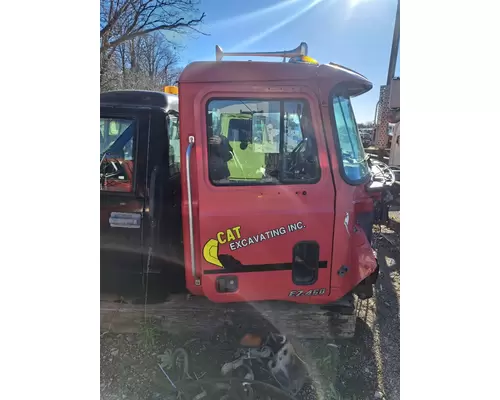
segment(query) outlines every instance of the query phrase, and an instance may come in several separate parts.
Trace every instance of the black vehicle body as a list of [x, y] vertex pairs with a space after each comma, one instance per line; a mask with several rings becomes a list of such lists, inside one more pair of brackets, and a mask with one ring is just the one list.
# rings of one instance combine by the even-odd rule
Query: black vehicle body
[[[101, 92], [101, 142], [103, 135], [103, 122], [126, 118], [131, 121], [131, 127], [118, 137], [105, 152], [101, 146], [101, 215], [100, 222], [101, 244], [101, 274], [120, 274], [124, 272], [135, 272], [142, 276], [145, 271], [153, 272], [158, 271], [166, 264], [170, 264], [173, 270], [177, 270], [181, 279], [184, 275], [181, 225], [180, 190], [180, 173], [169, 136], [169, 126], [175, 126], [178, 132], [178, 96], [159, 92], [139, 91], [130, 91]], [[118, 160], [111, 150], [118, 142], [120, 147], [128, 139], [132, 139], [130, 161]], [[106, 181], [108, 185], [103, 185], [103, 170], [105, 176], [107, 165], [112, 163], [117, 166], [118, 173], [106, 175], [122, 180], [113, 185], [108, 184], [114, 179]], [[124, 139], [125, 132], [131, 137]]]

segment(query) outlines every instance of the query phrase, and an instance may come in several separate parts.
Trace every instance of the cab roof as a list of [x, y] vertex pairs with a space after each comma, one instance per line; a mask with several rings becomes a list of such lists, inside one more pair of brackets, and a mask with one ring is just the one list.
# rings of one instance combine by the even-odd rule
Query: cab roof
[[178, 96], [176, 95], [160, 92], [140, 90], [123, 90], [119, 91], [101, 92], [100, 99], [101, 106], [120, 107], [124, 107], [156, 109], [161, 109], [166, 111], [171, 110], [178, 110]]
[[333, 63], [317, 65], [302, 63], [247, 61], [208, 61], [204, 62], [194, 62], [186, 66], [179, 78], [179, 83], [199, 83], [203, 82], [220, 83], [249, 82], [292, 81], [308, 80], [319, 78], [326, 78], [332, 82], [332, 87], [338, 84], [343, 84], [348, 87], [349, 95], [353, 96], [368, 92], [373, 85], [366, 77], [345, 67]]

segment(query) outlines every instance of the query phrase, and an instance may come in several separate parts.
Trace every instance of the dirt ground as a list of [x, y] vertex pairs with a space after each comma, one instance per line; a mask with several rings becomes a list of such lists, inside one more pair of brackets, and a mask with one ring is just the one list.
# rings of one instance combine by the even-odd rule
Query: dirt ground
[[[399, 399], [400, 365], [399, 315], [400, 281], [399, 256], [399, 238], [396, 232], [383, 228], [384, 238], [376, 231], [376, 244], [380, 265], [380, 273], [373, 299], [358, 302], [357, 313], [357, 334], [353, 340], [346, 342], [336, 342], [337, 352], [324, 341], [301, 341], [302, 348], [313, 361], [309, 366], [312, 383], [305, 386], [296, 398], [301, 399], [381, 399], [394, 400]], [[124, 399], [143, 400], [165, 399], [165, 392], [171, 385], [158, 365], [168, 359], [169, 352], [181, 347], [185, 349], [189, 357], [189, 374], [193, 380], [220, 377], [221, 365], [232, 360], [239, 338], [232, 337], [230, 329], [206, 334], [175, 336], [155, 330], [154, 325], [144, 325], [138, 334], [119, 334], [107, 333], [101, 334], [101, 399], [106, 400]], [[175, 383], [176, 373], [169, 370], [168, 374]]]

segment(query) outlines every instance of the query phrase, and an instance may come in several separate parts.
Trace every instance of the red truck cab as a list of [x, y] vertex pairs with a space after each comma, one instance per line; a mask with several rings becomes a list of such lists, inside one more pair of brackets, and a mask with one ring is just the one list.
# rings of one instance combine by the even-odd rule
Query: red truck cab
[[[215, 302], [278, 300], [324, 304], [333, 302], [354, 291], [362, 292], [373, 283], [377, 272], [377, 263], [370, 244], [373, 214], [373, 199], [366, 187], [371, 177], [350, 100], [371, 89], [372, 84], [360, 74], [335, 64], [263, 62], [216, 61], [212, 62], [194, 62], [185, 68], [179, 79], [179, 96], [182, 206], [185, 269], [187, 289], [193, 294], [204, 296]], [[250, 129], [224, 122], [224, 115], [251, 115]], [[212, 167], [225, 164], [226, 177]], [[212, 161], [220, 156], [223, 146], [227, 154], [218, 161]]]

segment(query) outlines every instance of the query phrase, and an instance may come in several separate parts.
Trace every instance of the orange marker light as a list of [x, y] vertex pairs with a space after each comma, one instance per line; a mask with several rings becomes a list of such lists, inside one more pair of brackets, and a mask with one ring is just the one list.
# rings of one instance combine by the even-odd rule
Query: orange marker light
[[317, 60], [313, 59], [312, 57], [306, 56], [301, 56], [302, 62], [314, 64], [319, 64]]
[[164, 92], [167, 93], [171, 94], [178, 95], [178, 87], [174, 86], [165, 86], [164, 88]]
[[318, 61], [309, 56], [301, 55], [303, 56], [298, 56], [290, 58], [289, 62], [292, 63], [304, 63], [308, 64], [319, 65]]

